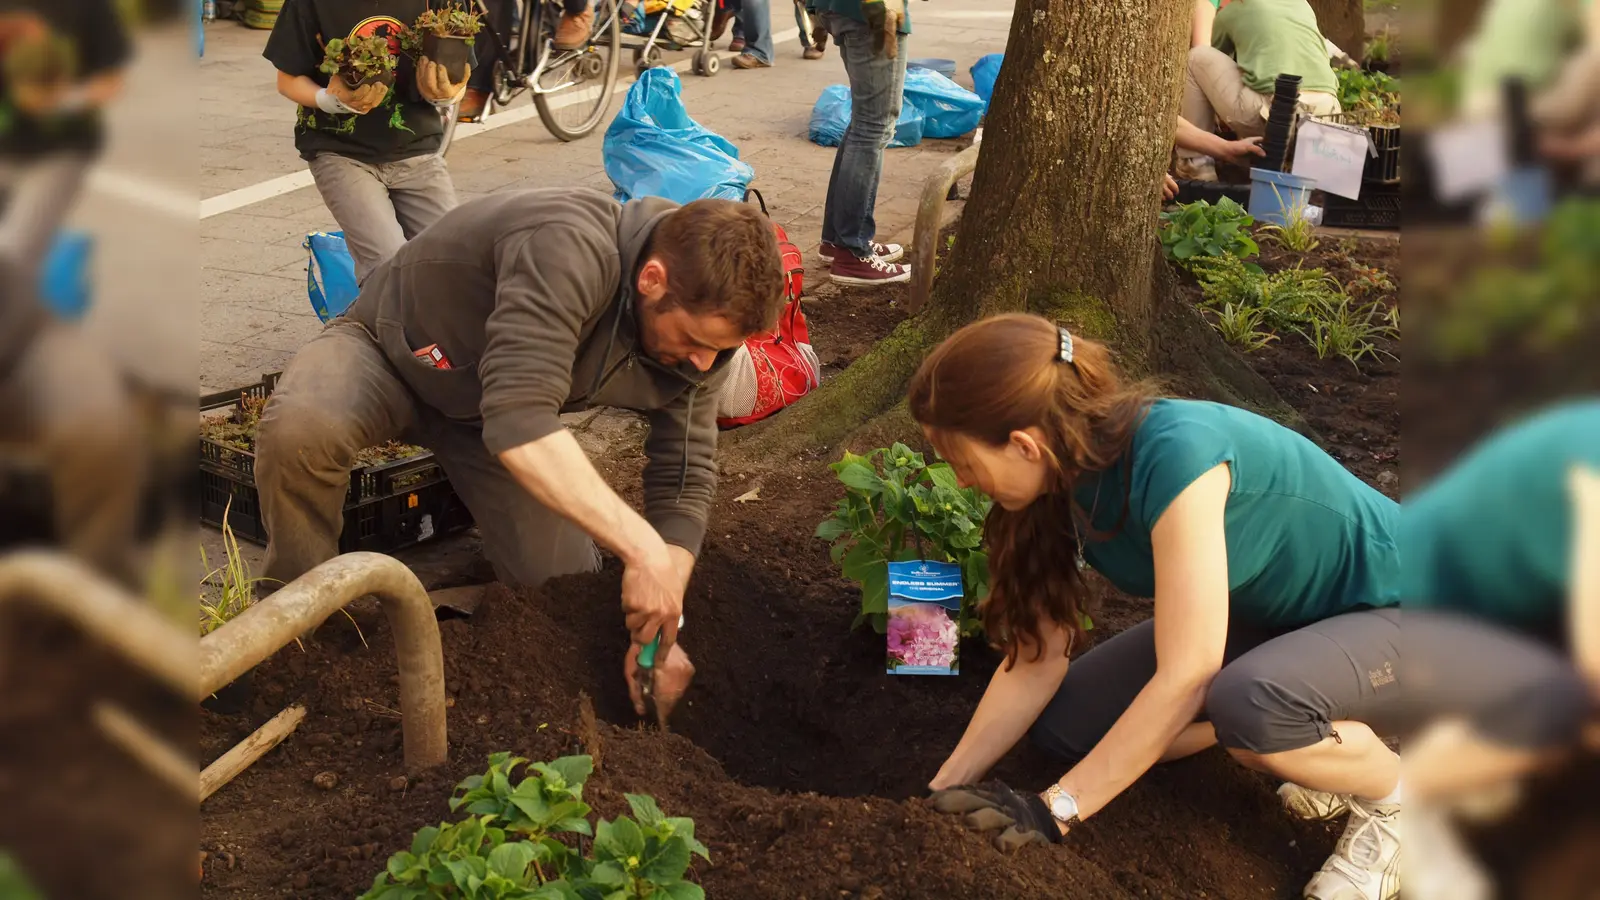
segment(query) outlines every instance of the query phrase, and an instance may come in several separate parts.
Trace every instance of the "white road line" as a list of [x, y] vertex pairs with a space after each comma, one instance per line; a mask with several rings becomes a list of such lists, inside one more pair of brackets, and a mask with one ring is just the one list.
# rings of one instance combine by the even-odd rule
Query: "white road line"
[[144, 208], [157, 210], [175, 218], [187, 219], [195, 214], [198, 197], [153, 179], [112, 169], [96, 168], [90, 171], [88, 182], [90, 190], [121, 199]]
[[[314, 183], [310, 170], [304, 169], [202, 200], [199, 205], [199, 218], [204, 219], [239, 209], [310, 186]], [[520, 123], [537, 117], [537, 108], [530, 102], [511, 110], [490, 115], [483, 123], [459, 123], [453, 141], [459, 141], [500, 128]], [[797, 40], [799, 36], [798, 28], [774, 34], [774, 45]], [[692, 66], [692, 57], [674, 64], [670, 67], [681, 74]], [[612, 93], [624, 93], [635, 82], [619, 80]], [[577, 96], [558, 100], [557, 108], [579, 102]], [[585, 140], [599, 140], [599, 135], [592, 135]]]

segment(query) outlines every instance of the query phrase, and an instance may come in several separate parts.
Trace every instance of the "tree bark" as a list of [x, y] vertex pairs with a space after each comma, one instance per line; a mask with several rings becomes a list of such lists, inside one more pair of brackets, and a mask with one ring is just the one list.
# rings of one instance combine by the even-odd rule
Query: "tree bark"
[[1363, 0], [1310, 0], [1310, 4], [1315, 12], [1320, 30], [1325, 38], [1332, 41], [1357, 61], [1363, 59], [1366, 36], [1365, 25], [1365, 6]]
[[1114, 346], [1124, 367], [1137, 375], [1163, 375], [1172, 389], [1293, 417], [1273, 390], [1230, 351], [1192, 308], [1179, 302], [1156, 237], [1161, 180], [1172, 148], [1192, 5], [1186, 0], [1017, 0], [1006, 55], [984, 125], [985, 135], [969, 202], [958, 226], [955, 245], [925, 310], [834, 379], [781, 415], [733, 435], [734, 454], [752, 463], [836, 446], [857, 428], [900, 402], [906, 382], [928, 350], [967, 322], [1002, 312], [1031, 311]]

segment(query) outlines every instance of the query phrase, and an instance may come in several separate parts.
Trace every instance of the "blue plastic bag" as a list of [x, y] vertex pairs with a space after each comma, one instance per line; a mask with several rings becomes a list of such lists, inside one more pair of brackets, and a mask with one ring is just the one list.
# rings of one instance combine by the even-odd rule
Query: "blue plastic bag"
[[976, 93], [984, 102], [986, 109], [991, 100], [994, 88], [1001, 66], [1004, 54], [997, 53], [987, 55], [981, 58], [970, 69]]
[[359, 294], [359, 285], [356, 278], [353, 260], [350, 255], [342, 232], [314, 232], [307, 235], [302, 245], [308, 252], [307, 277], [307, 291], [312, 306], [321, 321], [325, 323], [344, 313]]
[[80, 319], [87, 310], [90, 303], [89, 265], [93, 247], [92, 237], [87, 232], [63, 231], [57, 235], [45, 257], [40, 270], [38, 289], [43, 304], [59, 317], [68, 321]]
[[[852, 109], [849, 87], [842, 85], [833, 85], [824, 90], [814, 106], [809, 125], [809, 137], [812, 142], [825, 147], [838, 146], [850, 121]], [[907, 147], [919, 144], [923, 136], [923, 112], [911, 103], [903, 103], [890, 147]]]
[[924, 118], [922, 129], [923, 135], [930, 138], [955, 138], [973, 131], [981, 122], [986, 106], [985, 100], [934, 70], [918, 68], [909, 70], [906, 75], [903, 106], [916, 106]]
[[644, 196], [662, 197], [681, 204], [704, 198], [742, 200], [755, 172], [740, 160], [737, 146], [695, 122], [688, 114], [681, 100], [681, 81], [672, 69], [659, 67], [646, 71], [628, 91], [622, 108], [606, 132], [603, 143], [604, 166], [621, 202]]

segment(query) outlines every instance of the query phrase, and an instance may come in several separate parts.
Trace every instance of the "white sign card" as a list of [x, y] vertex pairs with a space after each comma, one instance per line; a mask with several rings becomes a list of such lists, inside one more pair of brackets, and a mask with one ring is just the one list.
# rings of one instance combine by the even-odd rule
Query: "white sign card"
[[1351, 199], [1359, 199], [1363, 174], [1367, 159], [1372, 150], [1371, 140], [1365, 130], [1358, 131], [1311, 120], [1302, 123], [1299, 129], [1292, 169], [1294, 175], [1315, 179], [1316, 189]]
[[1427, 148], [1434, 173], [1436, 195], [1445, 203], [1455, 203], [1493, 189], [1503, 182], [1510, 168], [1508, 143], [1503, 123], [1496, 118], [1456, 122], [1436, 129], [1428, 137]]

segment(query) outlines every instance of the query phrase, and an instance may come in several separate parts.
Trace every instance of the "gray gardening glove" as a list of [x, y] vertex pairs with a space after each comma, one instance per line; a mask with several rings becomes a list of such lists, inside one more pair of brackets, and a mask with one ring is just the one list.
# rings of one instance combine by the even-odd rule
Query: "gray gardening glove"
[[1018, 793], [998, 780], [933, 792], [930, 804], [939, 812], [962, 816], [963, 823], [968, 829], [981, 832], [999, 832], [994, 838], [995, 847], [1008, 854], [1028, 844], [1049, 844], [1060, 843], [1062, 835], [1044, 800], [1035, 793]]

